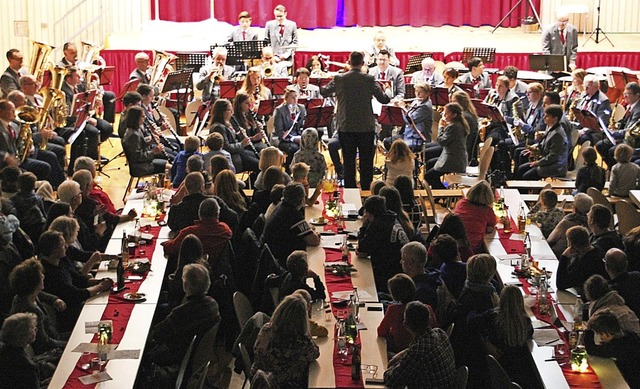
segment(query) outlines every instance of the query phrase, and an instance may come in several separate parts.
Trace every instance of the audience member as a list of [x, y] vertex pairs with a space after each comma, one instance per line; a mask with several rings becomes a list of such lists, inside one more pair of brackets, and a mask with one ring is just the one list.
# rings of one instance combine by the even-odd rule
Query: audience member
[[529, 214], [530, 220], [537, 223], [543, 234], [547, 238], [564, 217], [564, 211], [556, 207], [558, 198], [556, 193], [551, 189], [543, 189], [540, 193], [538, 202], [530, 209]]
[[430, 267], [426, 267], [427, 258], [425, 246], [419, 242], [410, 242], [402, 246], [401, 251], [401, 260], [402, 272], [410, 276], [416, 287], [414, 299], [430, 306], [435, 309], [438, 303], [436, 290], [439, 284], [439, 280], [440, 274], [437, 269]]
[[[465, 262], [473, 255], [473, 251], [468, 239], [466, 231], [462, 220], [460, 216], [454, 213], [450, 213], [445, 216], [440, 225], [435, 237], [445, 234], [450, 235], [456, 242], [460, 261]], [[428, 262], [431, 266], [440, 267], [439, 263], [432, 264], [432, 251], [430, 246], [427, 255]]]
[[622, 329], [629, 332], [633, 332], [640, 335], [640, 323], [638, 318], [632, 310], [625, 304], [625, 300], [619, 295], [617, 291], [613, 290], [605, 278], [597, 274], [588, 278], [584, 284], [584, 292], [587, 299], [590, 302], [588, 312], [590, 317], [594, 316], [603, 311], [606, 310], [614, 314], [618, 320]]
[[227, 160], [229, 165], [227, 168], [231, 170], [235, 173], [237, 172], [233, 162], [231, 154], [227, 151], [223, 149], [224, 143], [224, 138], [221, 133], [216, 132], [212, 132], [207, 136], [205, 143], [210, 151], [206, 153], [202, 156], [204, 163], [204, 165], [209, 173], [211, 173], [211, 158], [216, 155], [219, 155], [223, 157]]
[[605, 269], [610, 279], [609, 283], [612, 288], [617, 291], [624, 300], [626, 305], [638, 316], [640, 315], [640, 272], [636, 271], [628, 271], [628, 262], [626, 253], [619, 249], [613, 248], [608, 250], [604, 258], [605, 264]]
[[631, 162], [631, 159], [634, 153], [634, 149], [630, 146], [625, 144], [616, 145], [614, 152], [614, 157], [617, 163], [611, 168], [611, 173], [609, 189], [610, 195], [625, 197], [629, 197], [629, 191], [638, 188], [638, 183], [640, 179], [640, 167], [636, 164]]
[[204, 265], [210, 271], [209, 263], [205, 262], [202, 243], [199, 238], [193, 234], [189, 234], [185, 236], [180, 245], [177, 266], [176, 270], [167, 277], [166, 284], [167, 295], [170, 309], [183, 303], [185, 294], [183, 284], [182, 275], [185, 266], [192, 263], [198, 263]]
[[247, 211], [247, 200], [244, 195], [244, 193], [240, 190], [234, 173], [230, 170], [224, 170], [217, 174], [214, 183], [214, 194], [225, 202], [226, 205], [238, 215], [238, 217], [242, 217], [242, 214]]
[[454, 238], [447, 234], [440, 234], [431, 244], [429, 249], [432, 253], [436, 263], [442, 263], [438, 266], [440, 271], [440, 275], [442, 279], [454, 298], [458, 298], [464, 286], [465, 281], [467, 277], [466, 272], [466, 263], [462, 262], [459, 253], [459, 247]]
[[584, 166], [580, 167], [577, 174], [575, 183], [576, 189], [573, 193], [574, 195], [578, 193], [586, 193], [589, 187], [594, 187], [600, 191], [603, 191], [606, 179], [605, 174], [605, 170], [596, 164], [597, 156], [596, 150], [592, 147], [587, 147], [581, 152], [584, 160]]
[[567, 230], [574, 226], [580, 226], [587, 227], [587, 214], [593, 204], [593, 200], [587, 195], [583, 193], [578, 193], [574, 198], [573, 208], [572, 212], [564, 217], [556, 226], [547, 238], [547, 242], [551, 247], [556, 257], [559, 259], [567, 247]]
[[624, 252], [627, 254], [628, 268], [629, 271], [640, 271], [640, 226], [634, 228], [625, 235], [623, 239], [624, 248]]
[[591, 233], [590, 240], [591, 244], [600, 251], [601, 257], [611, 248], [616, 248], [623, 249], [624, 246], [621, 238], [615, 230], [611, 230], [609, 226], [612, 226], [613, 217], [609, 208], [601, 204], [594, 204], [591, 208], [587, 215], [587, 221], [588, 227]]
[[88, 170], [91, 174], [93, 179], [92, 182], [92, 187], [89, 196], [100, 204], [106, 207], [106, 211], [113, 214], [118, 213], [114, 205], [109, 196], [95, 181], [97, 172], [96, 173], [95, 161], [91, 158], [87, 156], [82, 156], [77, 158], [74, 164], [74, 172], [81, 170]]
[[407, 144], [401, 139], [396, 139], [391, 145], [385, 159], [386, 177], [386, 185], [393, 185], [394, 182], [397, 176], [402, 175], [413, 177], [413, 173], [415, 162], [415, 156]]
[[[312, 300], [326, 300], [325, 288], [319, 276], [309, 268], [307, 260], [307, 253], [303, 250], [295, 250], [287, 257], [286, 266], [287, 272], [280, 286], [279, 293], [279, 299], [282, 300], [287, 296], [300, 289], [307, 291], [310, 295]], [[308, 277], [313, 280], [313, 288], [307, 282]]]
[[13, 292], [9, 287], [9, 278], [10, 274], [15, 267], [23, 261], [23, 258], [15, 245], [12, 241], [12, 236], [19, 226], [19, 220], [13, 215], [0, 215], [0, 321], [9, 315], [11, 307], [11, 303], [13, 296]]
[[579, 226], [573, 226], [567, 230], [567, 241], [568, 247], [562, 254], [559, 260], [556, 279], [556, 285], [558, 289], [562, 289], [575, 288], [581, 292], [585, 281], [591, 276], [597, 274], [607, 277], [601, 252], [590, 243], [588, 231], [585, 227]]
[[[264, 189], [263, 183], [263, 179], [264, 173], [270, 166], [274, 166], [278, 167], [282, 169], [285, 159], [284, 154], [280, 150], [275, 147], [268, 147], [260, 152], [259, 167], [259, 172], [256, 178], [254, 186], [257, 189]], [[290, 176], [284, 171], [285, 179], [285, 184], [288, 184], [291, 180]]]
[[5, 320], [0, 331], [0, 340], [2, 344], [0, 347], [0, 380], [3, 386], [10, 388], [39, 389], [41, 386], [37, 365], [28, 351], [29, 345], [35, 341], [37, 330], [37, 318], [35, 314], [31, 313], [16, 313]]
[[474, 253], [482, 250], [484, 235], [494, 230], [497, 221], [493, 209], [494, 196], [490, 186], [486, 181], [481, 181], [470, 188], [465, 197], [457, 202], [454, 211], [462, 220], [471, 246]]
[[384, 383], [386, 387], [415, 389], [426, 388], [454, 388], [456, 380], [455, 375], [456, 362], [451, 344], [445, 332], [439, 328], [432, 328], [430, 324], [430, 312], [426, 306], [418, 302], [409, 302], [406, 307], [404, 314], [404, 325], [414, 338], [409, 347], [403, 352], [399, 353], [390, 360], [387, 369], [384, 374]]
[[308, 178], [310, 188], [317, 188], [323, 180], [327, 169], [325, 158], [318, 150], [319, 137], [316, 128], [307, 128], [302, 132], [300, 149], [295, 153], [292, 160], [292, 164], [303, 162], [309, 166], [309, 173]]
[[178, 153], [171, 167], [172, 186], [177, 189], [187, 175], [186, 166], [188, 158], [193, 155], [198, 155], [202, 158], [202, 154], [198, 150], [200, 143], [200, 139], [195, 136], [188, 136], [185, 140], [184, 145], [184, 149]]
[[418, 231], [422, 221], [422, 208], [419, 202], [416, 201], [413, 190], [413, 181], [409, 176], [403, 175], [398, 175], [393, 184], [400, 194], [404, 211], [406, 212], [412, 224], [415, 231]]
[[25, 172], [18, 177], [18, 192], [11, 199], [17, 216], [20, 222], [20, 226], [28, 234], [32, 241], [37, 241], [37, 239], [42, 232], [46, 219], [46, 213], [42, 197], [35, 193], [36, 176], [30, 172]]
[[388, 211], [394, 212], [404, 231], [409, 239], [413, 239], [415, 237], [416, 233], [407, 213], [403, 210], [402, 202], [399, 191], [394, 186], [385, 186], [379, 191], [379, 195], [385, 198], [385, 203]]
[[95, 250], [104, 251], [109, 241], [109, 237], [106, 236], [107, 226], [104, 221], [100, 221], [96, 224], [93, 223], [93, 219], [91, 219], [92, 229], [86, 225], [83, 219], [75, 216], [75, 210], [81, 205], [83, 197], [82, 196], [83, 193], [78, 182], [71, 180], [67, 180], [58, 187], [57, 193], [59, 201], [69, 204], [71, 208], [71, 213], [77, 221], [79, 226], [78, 241], [83, 250]]
[[[204, 181], [203, 194], [210, 196], [214, 194], [213, 181], [210, 174], [204, 170], [204, 163], [202, 157], [196, 154], [194, 154], [187, 159], [187, 164], [186, 173], [199, 172], [203, 177]], [[170, 204], [174, 205], [180, 203], [187, 194], [187, 192], [184, 179], [173, 195], [170, 200]]]

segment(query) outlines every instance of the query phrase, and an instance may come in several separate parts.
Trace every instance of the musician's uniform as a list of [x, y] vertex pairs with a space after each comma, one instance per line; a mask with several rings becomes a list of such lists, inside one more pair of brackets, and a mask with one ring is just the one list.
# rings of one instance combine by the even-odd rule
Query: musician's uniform
[[414, 84], [421, 83], [425, 83], [433, 87], [441, 86], [444, 82], [444, 77], [440, 74], [434, 72], [429, 78], [422, 69], [418, 71], [414, 72], [411, 79], [411, 83]]
[[308, 84], [306, 88], [303, 91], [297, 83], [294, 86], [294, 87], [298, 94], [299, 99], [310, 99], [323, 98], [320, 94], [320, 88], [316, 85], [312, 84]]
[[[287, 155], [285, 166], [287, 169], [293, 159], [293, 155], [300, 149], [300, 143], [302, 132], [304, 129], [304, 122], [306, 118], [306, 110], [303, 104], [297, 104], [292, 113], [288, 105], [282, 104], [275, 109], [274, 117], [274, 131], [279, 139], [278, 148]], [[286, 138], [282, 138], [289, 129], [291, 129]]]
[[250, 28], [244, 31], [241, 26], [237, 26], [231, 33], [228, 37], [227, 42], [244, 41], [253, 41], [258, 40], [258, 34], [254, 29]]
[[395, 50], [386, 45], [382, 49], [378, 49], [375, 45], [371, 45], [366, 51], [370, 57], [370, 61], [369, 68], [373, 68], [377, 66], [376, 60], [377, 56], [381, 50], [386, 50], [389, 52], [390, 64], [396, 67], [400, 66], [400, 62], [395, 54]]
[[269, 20], [265, 26], [265, 38], [269, 43], [273, 50], [274, 55], [277, 55], [281, 60], [293, 62], [294, 49], [284, 49], [283, 46], [297, 45], [298, 41], [297, 34], [297, 26], [295, 22], [290, 20], [285, 20], [282, 28], [277, 20]]
[[[608, 125], [612, 111], [609, 99], [603, 92], [599, 90], [591, 96], [584, 96], [576, 103], [576, 108], [583, 110], [587, 110], [593, 113], [597, 118], [601, 119], [604, 125]], [[581, 145], [586, 141], [590, 141], [592, 145], [594, 145], [603, 138], [603, 133], [599, 127], [595, 129], [586, 129], [585, 133], [580, 136], [577, 143]]]
[[479, 75], [479, 76], [474, 78], [470, 71], [462, 75], [458, 78], [458, 82], [464, 84], [471, 84], [475, 86], [480, 89], [492, 89], [491, 79], [488, 73], [484, 72]]
[[140, 80], [140, 84], [147, 84], [147, 86], [150, 82], [150, 77], [146, 72], [142, 72], [140, 69], [136, 68], [131, 73], [129, 77], [129, 81], [136, 80]]
[[[146, 118], [145, 123], [142, 127], [141, 130], [147, 140], [149, 138], [155, 148], [156, 143], [154, 138], [151, 132], [156, 130], [148, 123], [151, 122], [160, 128], [163, 122], [162, 118], [157, 119], [153, 114], [153, 108], [149, 106], [142, 105]], [[174, 161], [176, 156], [181, 149], [181, 142], [177, 139], [171, 139], [165, 138], [167, 143], [162, 145], [165, 147], [165, 153], [169, 156], [169, 160]]]
[[[396, 67], [390, 66], [383, 72], [378, 65], [376, 67], [369, 69], [369, 74], [373, 76], [375, 80], [384, 81], [382, 80], [391, 81], [392, 89], [383, 89], [384, 93], [393, 100], [403, 100], [405, 93], [405, 85], [403, 71]], [[391, 125], [383, 125], [382, 129], [378, 135], [379, 139], [384, 139], [390, 136], [393, 128]]]
[[536, 180], [547, 177], [564, 177], [567, 172], [567, 154], [568, 144], [566, 132], [561, 122], [559, 122], [546, 132], [543, 138], [539, 143], [540, 155], [542, 156], [538, 161], [538, 166], [532, 168], [529, 163], [524, 164], [518, 168], [517, 175], [517, 179]]
[[[492, 137], [492, 146], [497, 146], [497, 150], [493, 155], [498, 157], [492, 159], [492, 167], [507, 172], [511, 172], [511, 159], [509, 156], [509, 150], [513, 144], [508, 132], [507, 123], [490, 123], [485, 132], [485, 139]], [[517, 103], [518, 117], [524, 117], [524, 113], [518, 96], [509, 89], [503, 99], [499, 95], [496, 90], [491, 90], [483, 102], [498, 107], [506, 122], [512, 122], [513, 118], [513, 105]]]
[[[429, 98], [424, 99], [426, 100], [421, 101], [417, 99], [413, 101], [411, 105], [408, 109], [408, 115], [414, 122], [417, 130], [429, 141], [431, 138], [431, 130], [433, 122], [433, 111], [432, 104]], [[423, 144], [422, 140], [412, 127], [409, 121], [405, 114], [404, 119], [405, 123], [402, 128], [399, 134], [394, 136], [390, 137], [384, 139], [384, 145], [387, 150], [389, 150], [392, 143], [397, 139], [402, 138], [412, 151], [421, 151]]]
[[[62, 169], [64, 169], [66, 162], [66, 141], [55, 132], [53, 137], [47, 141], [46, 150], [55, 154]], [[38, 108], [43, 106], [43, 98], [37, 94], [33, 96], [25, 96], [27, 106]], [[31, 126], [34, 130], [33, 135], [33, 140], [36, 145], [40, 144], [44, 141], [41, 134], [35, 126]]]
[[[212, 68], [212, 65], [205, 65], [200, 68], [199, 75], [199, 80], [196, 84], [196, 88], [203, 91], [202, 96], [202, 101], [214, 101], [220, 97], [220, 89], [219, 85], [214, 84], [208, 76]], [[225, 80], [227, 80], [231, 78], [235, 72], [235, 68], [228, 65], [224, 65], [222, 75]]]
[[7, 67], [3, 74], [0, 77], [0, 89], [5, 98], [11, 90], [21, 90], [19, 82], [20, 77], [26, 74], [26, 71], [22, 68], [17, 72], [10, 67]]
[[[628, 107], [623, 118], [619, 123], [619, 130], [613, 132], [612, 135], [616, 141], [616, 145], [613, 145], [610, 140], [606, 137], [597, 143], [595, 146], [597, 150], [610, 169], [616, 162], [614, 155], [615, 146], [623, 142], [626, 132], [640, 121], [640, 100], [634, 104]], [[635, 151], [634, 155], [640, 154]]]

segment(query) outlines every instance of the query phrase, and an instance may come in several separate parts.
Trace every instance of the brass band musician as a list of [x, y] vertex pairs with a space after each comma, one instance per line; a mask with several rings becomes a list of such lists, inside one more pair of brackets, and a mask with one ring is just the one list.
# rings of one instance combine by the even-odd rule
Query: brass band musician
[[304, 130], [304, 124], [306, 117], [306, 110], [303, 104], [298, 104], [298, 94], [294, 87], [288, 87], [285, 91], [283, 103], [275, 109], [274, 115], [275, 133], [279, 139], [278, 148], [287, 155], [285, 163], [285, 168], [290, 165], [294, 155], [300, 148], [302, 131]]
[[[599, 119], [604, 123], [608, 125], [612, 112], [610, 102], [606, 94], [601, 91], [599, 80], [593, 75], [587, 75], [584, 80], [585, 92], [577, 101], [575, 105], [577, 109], [590, 111]], [[596, 128], [582, 128], [579, 133], [578, 144], [582, 145], [585, 141], [589, 140], [593, 146], [604, 137], [601, 129], [598, 127]]]
[[235, 72], [235, 68], [226, 64], [227, 55], [228, 53], [226, 48], [222, 47], [216, 47], [213, 51], [211, 58], [209, 59], [211, 63], [201, 67], [199, 73], [199, 80], [196, 84], [196, 88], [203, 91], [202, 98], [204, 102], [214, 100], [220, 97], [220, 82], [231, 78]]
[[[391, 136], [384, 139], [384, 146], [388, 151], [394, 140], [402, 138], [412, 151], [421, 151], [423, 144], [422, 137], [415, 132], [418, 131], [426, 139], [430, 142], [431, 136], [431, 130], [433, 118], [433, 111], [432, 104], [429, 98], [431, 91], [431, 87], [426, 83], [419, 83], [414, 86], [416, 97], [407, 108], [404, 117], [405, 124], [403, 126], [398, 135]], [[396, 105], [405, 107], [404, 100]]]
[[130, 73], [129, 80], [139, 79], [141, 84], [150, 84], [149, 63], [150, 59], [148, 54], [144, 52], [139, 52], [135, 54], [134, 60], [137, 67]]

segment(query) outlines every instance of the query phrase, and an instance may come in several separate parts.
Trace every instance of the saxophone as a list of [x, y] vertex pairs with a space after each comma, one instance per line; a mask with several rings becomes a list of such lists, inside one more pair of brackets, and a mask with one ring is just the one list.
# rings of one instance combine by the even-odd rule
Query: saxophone
[[[514, 125], [513, 127], [512, 125], [512, 131], [514, 135], [518, 140], [520, 142], [521, 142], [525, 139], [525, 135], [522, 130], [522, 128], [523, 127]], [[521, 103], [521, 99], [517, 99], [512, 105], [512, 116], [515, 123], [515, 121], [519, 121], [521, 120], [519, 116], [518, 109], [519, 104]]]
[[568, 113], [567, 115], [568, 119], [570, 122], [574, 122], [575, 121], [575, 117], [574, 108], [576, 108], [579, 97], [578, 97], [574, 99], [573, 99], [569, 107]]
[[16, 157], [22, 162], [26, 159], [33, 146], [33, 142], [31, 125], [38, 123], [41, 113], [40, 109], [28, 106], [25, 105], [16, 109], [16, 119], [20, 124], [19, 132], [16, 143]]

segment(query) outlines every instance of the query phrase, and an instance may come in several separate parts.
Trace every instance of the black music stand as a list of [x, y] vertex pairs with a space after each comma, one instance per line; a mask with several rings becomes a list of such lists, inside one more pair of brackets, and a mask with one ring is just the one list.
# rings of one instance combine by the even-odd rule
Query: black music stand
[[464, 47], [463, 50], [463, 54], [461, 62], [467, 64], [469, 59], [473, 57], [478, 57], [482, 59], [483, 63], [493, 63], [495, 60], [495, 56], [496, 48], [490, 47]]
[[[241, 66], [243, 70], [247, 71], [247, 61], [251, 62], [251, 66], [255, 65], [254, 61], [262, 57], [262, 50], [265, 45], [265, 40], [253, 40], [251, 41], [234, 41], [228, 47], [227, 45], [228, 53], [227, 60], [230, 65]], [[211, 46], [212, 51], [217, 46]]]
[[315, 85], [316, 85], [321, 88], [325, 87], [332, 79], [332, 77], [310, 77], [309, 79], [309, 83]]
[[[494, 33], [502, 24], [521, 4], [523, 0], [519, 0], [510, 10], [500, 21], [494, 28], [491, 33]], [[537, 23], [540, 24], [540, 18], [534, 5], [532, 1], [531, 0], [527, 0], [527, 2], [528, 6], [530, 6], [534, 14]], [[524, 8], [526, 13], [528, 7]]]
[[433, 106], [444, 106], [449, 103], [449, 90], [444, 87], [437, 87], [433, 88], [429, 97], [431, 101]]
[[412, 99], [416, 97], [415, 92], [415, 84], [411, 83], [405, 83], [405, 99]]
[[566, 57], [563, 55], [541, 54], [529, 54], [529, 69], [533, 71], [540, 71], [540, 70], [548, 72], [562, 72], [566, 70]]
[[316, 128], [328, 127], [331, 123], [333, 115], [334, 110], [334, 106], [316, 106], [308, 109], [307, 114], [305, 120], [305, 127], [312, 127]]
[[177, 52], [176, 55], [177, 57], [175, 61], [176, 66], [176, 70], [181, 70], [187, 68], [192, 68], [198, 71], [203, 66], [206, 64], [207, 54], [203, 53]]
[[268, 116], [272, 115], [274, 111], [275, 107], [279, 101], [280, 100], [273, 99], [271, 100], [259, 100], [259, 103], [257, 111], [257, 115]]
[[[176, 92], [176, 106], [179, 115], [181, 114], [182, 106], [187, 104], [187, 98], [190, 92], [190, 82], [194, 69], [192, 68], [187, 68], [169, 73], [161, 91], [162, 94], [175, 90]], [[187, 89], [183, 95], [180, 91], [183, 88]], [[181, 124], [177, 123], [178, 127]]]
[[263, 83], [267, 88], [271, 90], [272, 95], [283, 95], [286, 89], [289, 84], [289, 77], [285, 78], [264, 78]]
[[304, 105], [306, 110], [309, 111], [310, 108], [318, 107], [324, 105], [324, 98], [310, 98], [308, 99], [304, 98], [300, 98], [298, 102]]
[[409, 74], [413, 73], [422, 69], [422, 67], [421, 63], [423, 59], [434, 56], [433, 55], [433, 53], [422, 53], [414, 56], [410, 56], [406, 65], [404, 73]]
[[225, 80], [220, 82], [220, 98], [225, 98], [230, 100], [235, 98], [237, 91], [241, 89], [243, 81], [235, 80]]

